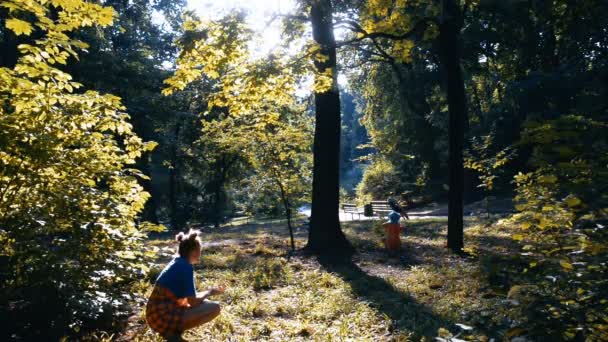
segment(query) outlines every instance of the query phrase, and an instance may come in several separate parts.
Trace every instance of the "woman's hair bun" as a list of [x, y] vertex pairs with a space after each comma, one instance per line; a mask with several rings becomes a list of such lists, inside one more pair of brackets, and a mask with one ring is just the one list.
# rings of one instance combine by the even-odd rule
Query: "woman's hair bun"
[[198, 237], [199, 233], [198, 235], [199, 232], [195, 230], [191, 230], [189, 233], [188, 239], [190, 240], [194, 240]]
[[191, 229], [186, 233], [181, 232], [175, 236], [178, 243], [178, 254], [182, 257], [189, 257], [191, 251], [197, 248], [200, 250], [201, 246], [201, 241], [199, 236], [201, 231]]

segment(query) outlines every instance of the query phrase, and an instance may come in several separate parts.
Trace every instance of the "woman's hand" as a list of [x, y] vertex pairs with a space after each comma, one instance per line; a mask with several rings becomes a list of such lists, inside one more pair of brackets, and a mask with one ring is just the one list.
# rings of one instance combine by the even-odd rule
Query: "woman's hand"
[[207, 290], [210, 296], [222, 294], [225, 292], [225, 286], [221, 285], [219, 286], [218, 286], [210, 288]]
[[204, 291], [199, 293], [197, 296], [193, 297], [188, 297], [188, 303], [192, 306], [197, 306], [204, 302], [208, 297], [221, 294], [225, 292], [225, 286], [221, 285], [222, 286], [211, 287]]

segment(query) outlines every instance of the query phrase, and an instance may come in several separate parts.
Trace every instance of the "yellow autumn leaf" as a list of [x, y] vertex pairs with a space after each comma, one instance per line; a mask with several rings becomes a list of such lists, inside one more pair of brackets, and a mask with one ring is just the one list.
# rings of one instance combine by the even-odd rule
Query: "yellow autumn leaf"
[[538, 181], [542, 183], [551, 184], [556, 183], [558, 179], [556, 176], [552, 175], [545, 175], [547, 176], [542, 176], [538, 178]]
[[566, 260], [563, 259], [559, 261], [559, 262], [562, 268], [566, 270], [567, 271], [571, 271], [573, 269], [573, 265], [569, 262]]
[[569, 197], [564, 201], [568, 207], [573, 208], [571, 207], [576, 207], [582, 204], [582, 202], [579, 198], [572, 196], [570, 197]]
[[515, 209], [518, 211], [522, 211], [526, 210], [526, 206], [523, 204], [517, 204], [516, 206], [515, 204]]
[[99, 13], [98, 22], [101, 26], [107, 26], [112, 25], [115, 13], [113, 8], [108, 6], [106, 7], [102, 7], [102, 8]]
[[147, 151], [153, 151], [158, 145], [158, 143], [153, 141], [149, 141], [149, 142], [144, 143], [144, 149]]
[[19, 19], [12, 18], [7, 20], [6, 21], [5, 26], [12, 31], [18, 36], [23, 34], [26, 35], [30, 35], [33, 29], [30, 23], [27, 22]]

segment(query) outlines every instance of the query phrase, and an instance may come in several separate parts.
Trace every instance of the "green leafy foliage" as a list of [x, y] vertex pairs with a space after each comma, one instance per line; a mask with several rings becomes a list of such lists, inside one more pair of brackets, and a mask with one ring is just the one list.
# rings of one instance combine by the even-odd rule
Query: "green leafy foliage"
[[488, 192], [494, 191], [495, 181], [500, 175], [499, 173], [504, 166], [514, 157], [514, 153], [510, 147], [496, 153], [494, 153], [493, 142], [494, 138], [491, 134], [480, 139], [474, 139], [471, 143], [471, 149], [473, 153], [468, 152], [464, 162], [465, 167], [478, 173], [480, 181], [480, 185], [478, 187], [482, 188]]
[[479, 183], [478, 188], [484, 189], [487, 215], [490, 216], [490, 205], [489, 207], [490, 195], [495, 191], [495, 181], [502, 177], [505, 170], [505, 166], [516, 156], [513, 147], [508, 147], [498, 152], [494, 146], [494, 135], [489, 135], [478, 139], [472, 138], [470, 150], [465, 151], [464, 167], [473, 171], [478, 175]]
[[37, 34], [38, 38], [31, 43], [19, 45], [20, 58], [13, 68], [0, 67], [0, 255], [6, 263], [5, 277], [1, 278], [3, 302], [24, 299], [21, 315], [41, 315], [35, 329], [25, 329], [16, 333], [35, 336], [46, 327], [45, 333], [55, 336], [64, 333], [68, 325], [76, 331], [85, 320], [98, 319], [107, 309], [123, 307], [127, 302], [124, 291], [132, 279], [145, 273], [147, 252], [142, 245], [142, 232], [135, 220], [149, 196], [137, 182], [147, 177], [131, 166], [146, 151], [152, 150], [156, 144], [143, 142], [133, 131], [119, 98], [90, 91], [76, 92], [82, 86], [55, 65], [65, 64], [70, 56], [76, 57], [78, 49], [87, 47], [83, 42], [71, 39], [68, 35], [84, 26], [111, 25], [113, 17], [113, 9], [82, 1], [1, 1], [0, 6], [8, 8], [11, 18], [29, 18], [30, 29], [24, 24], [7, 24], [7, 28], [20, 35]]
[[373, 200], [383, 199], [389, 195], [394, 194], [403, 187], [394, 166], [390, 161], [380, 158], [373, 159], [372, 163], [366, 167], [362, 180], [357, 187], [357, 195], [359, 203], [368, 203]]
[[240, 189], [236, 191], [242, 201], [245, 210], [250, 213], [266, 209], [270, 206], [266, 200], [274, 198], [270, 203], [283, 203], [281, 209], [289, 218], [293, 207], [306, 198], [310, 182], [312, 123], [303, 105], [295, 98], [296, 78], [292, 62], [286, 54], [275, 54], [266, 59], [254, 58], [246, 48], [252, 34], [245, 26], [243, 14], [239, 13], [214, 21], [201, 21], [194, 18], [185, 22], [184, 27], [186, 32], [181, 43], [180, 55], [174, 75], [164, 82], [169, 86], [163, 91], [166, 95], [185, 88], [193, 82], [206, 82], [215, 83], [215, 87], [202, 94], [206, 103], [206, 108], [202, 120], [202, 139], [213, 144], [217, 151], [237, 155], [250, 167], [250, 171], [240, 183]]
[[[472, 199], [491, 194], [510, 198], [514, 184], [517, 212], [508, 223], [519, 225], [512, 235], [531, 262], [518, 280], [536, 285], [531, 290], [536, 301], [528, 302], [514, 310], [526, 323], [505, 333], [506, 338], [527, 334], [536, 338], [605, 340], [604, 286], [606, 198], [606, 87], [603, 81], [606, 73], [604, 34], [605, 17], [599, 13], [607, 9], [602, 1], [548, 1], [537, 7], [515, 2], [475, 1], [457, 2], [464, 6], [461, 65], [463, 69], [469, 120], [467, 130], [469, 140], [467, 165], [475, 179], [465, 175], [465, 190]], [[382, 160], [389, 160], [392, 168], [385, 167], [387, 184], [392, 178], [424, 180], [426, 184], [445, 183], [441, 172], [426, 171], [445, 167], [447, 159], [447, 111], [441, 74], [445, 72], [439, 62], [435, 26], [444, 19], [439, 3], [376, 0], [362, 3], [347, 3], [342, 19], [351, 31], [343, 57], [355, 68], [350, 77], [363, 100], [364, 122], [370, 134], [372, 147], [376, 148]], [[413, 162], [403, 163], [403, 155], [415, 156]], [[426, 145], [421, 143], [427, 135], [432, 137]], [[420, 123], [430, 124], [432, 130], [426, 130]], [[355, 11], [359, 16], [354, 20], [349, 11]], [[370, 167], [370, 175], [381, 173]], [[515, 183], [507, 184], [515, 174]]]
[[533, 172], [519, 174], [514, 178], [517, 185], [517, 212], [510, 220], [520, 228], [512, 237], [524, 244], [523, 248], [532, 258], [528, 271], [535, 277], [537, 301], [530, 304], [529, 309], [534, 314], [546, 316], [548, 320], [534, 328], [543, 329], [541, 334], [563, 339], [574, 339], [582, 334], [593, 340], [600, 340], [606, 337], [605, 326], [607, 304], [606, 299], [606, 277], [608, 270], [605, 263], [608, 257], [608, 235], [605, 230], [605, 225], [608, 220], [606, 189], [608, 182], [607, 162], [608, 142], [606, 138], [606, 123], [570, 114], [557, 119], [540, 122], [531, 121], [526, 126], [521, 143], [534, 145], [531, 163], [537, 167]]
[[[310, 200], [312, 122], [308, 100], [294, 95], [310, 84], [310, 92], [320, 94], [336, 87], [339, 74], [349, 76], [348, 88], [357, 106], [341, 91], [342, 106], [341, 199], [350, 203], [355, 186], [360, 204], [410, 191], [431, 194], [436, 202], [445, 202], [448, 167], [448, 107], [437, 32], [446, 15], [439, 2], [403, 0], [331, 1], [339, 53], [336, 65], [318, 71], [314, 65], [329, 61], [326, 48], [308, 40], [312, 1], [298, 1], [297, 12], [283, 18], [284, 42], [264, 57], [251, 51], [251, 43], [259, 38], [241, 11], [213, 19], [200, 19], [190, 12], [181, 18], [184, 1], [0, 0], [0, 273], [2, 322], [8, 322], [18, 338], [54, 338], [92, 322], [98, 329], [121, 315], [134, 278], [142, 278], [148, 267], [143, 231], [161, 231], [165, 221], [175, 230], [193, 224], [219, 224], [232, 214], [293, 216], [294, 208]], [[467, 263], [442, 253], [444, 229], [432, 222], [427, 228], [409, 222], [408, 244], [415, 244], [416, 257], [436, 259], [427, 265], [409, 265], [387, 279], [404, 294], [395, 293], [369, 274], [386, 275], [383, 264], [392, 262], [379, 255], [381, 226], [367, 226], [348, 236], [359, 249], [373, 249], [374, 259], [358, 263], [361, 269], [342, 280], [337, 274], [310, 265], [266, 259], [255, 264], [244, 260], [285, 254], [259, 247], [254, 251], [219, 250], [203, 257], [205, 274], [236, 285], [222, 317], [198, 331], [215, 339], [326, 339], [331, 338], [408, 339], [439, 333], [440, 338], [476, 339], [441, 320], [427, 320], [420, 305], [406, 304], [409, 295], [455, 322], [464, 308], [469, 322], [507, 340], [524, 335], [537, 340], [606, 340], [606, 278], [608, 207], [607, 86], [606, 0], [505, 1], [470, 1], [458, 2], [463, 8], [460, 65], [463, 71], [468, 118], [465, 193], [471, 201], [496, 196], [500, 204], [514, 197], [516, 213], [496, 225], [490, 224], [467, 228], [467, 239], [485, 241], [469, 244]], [[156, 224], [138, 222], [140, 214]], [[373, 231], [373, 238], [360, 238]]]

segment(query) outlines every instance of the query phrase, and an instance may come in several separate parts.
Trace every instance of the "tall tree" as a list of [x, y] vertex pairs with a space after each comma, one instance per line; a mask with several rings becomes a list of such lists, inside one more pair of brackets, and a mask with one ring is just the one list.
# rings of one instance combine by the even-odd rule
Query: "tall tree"
[[[448, 183], [449, 187], [448, 202], [449, 209], [448, 238], [448, 246], [455, 251], [463, 250], [463, 204], [464, 182], [463, 159], [464, 133], [467, 121], [464, 85], [460, 62], [460, 46], [459, 39], [463, 21], [463, 15], [459, 4], [454, 0], [441, 0], [441, 6], [432, 3], [397, 0], [384, 2], [369, 2], [362, 9], [358, 21], [343, 20], [357, 35], [347, 43], [369, 42], [366, 46], [358, 47], [364, 54], [375, 59], [391, 63], [400, 85], [405, 83], [405, 75], [395, 62], [408, 66], [414, 61], [413, 54], [422, 54], [426, 42], [434, 42], [439, 51], [432, 51], [421, 59], [429, 70], [441, 66], [444, 75], [449, 115], [448, 135], [449, 157], [448, 164], [449, 172]], [[428, 109], [423, 106], [413, 107], [407, 89], [401, 87], [400, 95], [404, 101], [403, 110], [411, 110], [419, 115]], [[417, 117], [412, 123], [412, 127], [418, 132], [429, 132], [425, 135], [431, 135], [433, 126], [426, 122], [426, 118]], [[419, 136], [421, 155], [433, 154], [434, 149], [434, 140]], [[431, 159], [432, 163], [437, 167], [439, 161]], [[439, 62], [435, 62], [436, 56], [440, 57]]]
[[[200, 36], [191, 47], [184, 45], [177, 63], [178, 67], [175, 74], [165, 81], [170, 86], [165, 90], [166, 94], [183, 89], [192, 82], [203, 77], [219, 80], [223, 90], [210, 97], [208, 111], [214, 108], [230, 119], [252, 113], [268, 112], [269, 108], [264, 99], [272, 99], [281, 108], [294, 100], [296, 77], [301, 77], [303, 72], [310, 72], [309, 66], [302, 66], [303, 60], [312, 60], [314, 65], [315, 83], [314, 87], [316, 120], [313, 149], [314, 155], [311, 228], [307, 250], [319, 253], [348, 250], [352, 249], [340, 228], [339, 219], [339, 173], [340, 139], [340, 98], [337, 83], [336, 56], [336, 44], [333, 32], [332, 7], [329, 0], [316, 0], [305, 3], [309, 11], [309, 17], [296, 16], [298, 21], [311, 20], [314, 42], [301, 58], [289, 61], [285, 52], [275, 51], [268, 59], [268, 63], [249, 63], [246, 45], [252, 34], [239, 24], [242, 18], [236, 17], [212, 24], [212, 31], [193, 21], [185, 25], [187, 33], [202, 29]], [[211, 39], [212, 45], [201, 44], [207, 37], [216, 34], [223, 39], [219, 44]], [[226, 51], [219, 57], [209, 53], [205, 49]], [[234, 89], [241, 89], [244, 97], [235, 96]]]
[[460, 252], [463, 247], [463, 203], [464, 181], [463, 153], [465, 124], [467, 119], [464, 84], [460, 62], [460, 47], [459, 40], [463, 19], [461, 9], [455, 0], [442, 0], [442, 13], [439, 25], [439, 31], [440, 59], [444, 72], [449, 114], [449, 159], [448, 163], [449, 167], [448, 183], [449, 187], [448, 202], [448, 231], [447, 244], [449, 248], [456, 252]]
[[224, 187], [232, 167], [236, 162], [244, 161], [251, 175], [244, 181], [260, 193], [276, 192], [284, 208], [291, 234], [291, 206], [297, 204], [309, 180], [306, 164], [310, 151], [307, 113], [304, 106], [298, 104], [295, 97], [296, 79], [292, 68], [302, 59], [293, 59], [276, 51], [269, 58], [259, 59], [251, 55], [248, 46], [253, 34], [243, 23], [246, 17], [240, 12], [215, 21], [202, 22], [195, 18], [187, 19], [185, 33], [180, 43], [181, 52], [177, 62], [178, 67], [174, 75], [166, 80], [165, 94], [181, 91], [194, 82], [211, 82], [215, 86], [205, 90], [198, 88], [200, 96], [206, 103], [202, 124], [202, 136], [221, 153], [216, 168], [216, 180], [212, 191], [215, 195], [216, 227], [223, 209], [223, 203], [219, 197], [225, 197]]
[[336, 47], [333, 26], [332, 5], [330, 0], [313, 0], [310, 4], [310, 19], [312, 26], [313, 39], [318, 44], [319, 52], [322, 58], [315, 58], [314, 63], [317, 75], [327, 75], [331, 77], [331, 86], [324, 89], [315, 91], [315, 127], [313, 149], [313, 183], [311, 217], [311, 227], [307, 249], [315, 252], [322, 253], [344, 250], [348, 250], [352, 248], [341, 230], [339, 220], [339, 173], [341, 121], [340, 112], [340, 97], [337, 82], [336, 55]]

